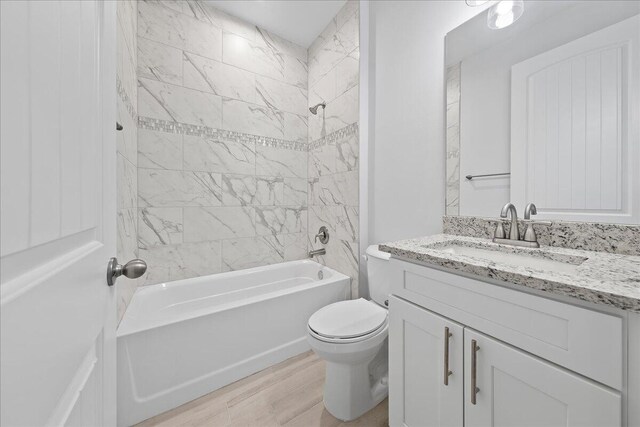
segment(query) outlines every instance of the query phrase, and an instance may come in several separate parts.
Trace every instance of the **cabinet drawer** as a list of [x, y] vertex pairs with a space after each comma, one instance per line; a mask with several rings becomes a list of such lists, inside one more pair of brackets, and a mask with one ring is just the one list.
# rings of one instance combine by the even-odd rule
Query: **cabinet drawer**
[[555, 363], [618, 390], [622, 390], [623, 360], [623, 327], [621, 318], [578, 307], [427, 267], [392, 259], [391, 263], [395, 276], [391, 288], [393, 294]]

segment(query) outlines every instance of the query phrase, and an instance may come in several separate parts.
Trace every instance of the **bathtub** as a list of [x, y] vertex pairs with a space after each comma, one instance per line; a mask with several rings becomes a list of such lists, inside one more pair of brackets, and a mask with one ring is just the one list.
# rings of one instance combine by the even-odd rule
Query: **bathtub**
[[118, 425], [130, 425], [171, 409], [309, 349], [306, 338], [307, 320], [314, 312], [325, 305], [349, 298], [350, 279], [344, 275], [310, 260], [303, 260], [141, 287], [137, 290], [118, 329], [117, 338], [117, 355]]

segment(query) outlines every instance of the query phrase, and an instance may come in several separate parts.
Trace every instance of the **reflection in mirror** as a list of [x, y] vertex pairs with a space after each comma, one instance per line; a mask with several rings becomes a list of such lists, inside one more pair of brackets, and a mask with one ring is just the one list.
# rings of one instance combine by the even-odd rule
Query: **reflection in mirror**
[[521, 211], [531, 201], [538, 207], [538, 218], [597, 222], [640, 223], [640, 1], [526, 1], [524, 14], [516, 23], [504, 29], [493, 30], [488, 27], [486, 13], [480, 14], [449, 33], [446, 38], [446, 153], [446, 214], [495, 217], [503, 205], [510, 201]]

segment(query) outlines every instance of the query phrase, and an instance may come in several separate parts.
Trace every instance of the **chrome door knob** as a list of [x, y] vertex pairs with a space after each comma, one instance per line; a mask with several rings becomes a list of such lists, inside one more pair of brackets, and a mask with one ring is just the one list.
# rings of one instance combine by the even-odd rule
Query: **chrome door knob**
[[113, 286], [115, 283], [117, 278], [123, 275], [128, 278], [133, 279], [141, 277], [146, 272], [147, 266], [146, 262], [140, 259], [134, 259], [128, 262], [124, 265], [118, 264], [117, 258], [113, 257], [109, 261], [107, 269], [107, 282], [108, 286]]

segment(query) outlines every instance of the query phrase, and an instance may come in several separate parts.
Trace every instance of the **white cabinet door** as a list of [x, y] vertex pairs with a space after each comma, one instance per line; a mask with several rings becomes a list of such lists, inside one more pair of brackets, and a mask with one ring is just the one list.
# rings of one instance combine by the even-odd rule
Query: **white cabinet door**
[[[529, 426], [533, 427], [552, 426], [604, 427], [621, 425], [621, 397], [619, 393], [486, 336], [465, 327], [464, 333], [465, 387], [464, 394], [465, 426], [499, 426], [510, 427]], [[472, 404], [474, 379], [474, 360], [473, 351], [474, 343], [477, 347], [475, 358], [475, 384], [477, 388], [476, 401]]]
[[[390, 403], [390, 425], [415, 427], [420, 426], [463, 426], [463, 328], [458, 324], [398, 298], [391, 296], [389, 313], [390, 319], [389, 335]], [[447, 363], [450, 374], [446, 376]]]
[[115, 48], [116, 4], [111, 1], [4, 1], [0, 2], [0, 100], [0, 164], [0, 425], [7, 426], [113, 426], [116, 422], [115, 351], [116, 307], [115, 290], [106, 284], [106, 265], [116, 250], [115, 138], [116, 72]]

